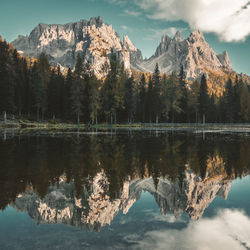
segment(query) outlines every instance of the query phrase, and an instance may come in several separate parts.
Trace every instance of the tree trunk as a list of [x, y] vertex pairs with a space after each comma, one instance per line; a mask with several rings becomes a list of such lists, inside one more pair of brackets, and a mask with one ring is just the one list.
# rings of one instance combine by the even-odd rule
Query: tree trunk
[[39, 108], [37, 108], [37, 121], [39, 121]]
[[111, 120], [111, 126], [113, 123], [113, 117], [111, 113], [110, 122]]
[[7, 121], [7, 115], [5, 111], [4, 112], [3, 119], [5, 124]]
[[156, 116], [156, 124], [158, 124], [158, 113]]
[[77, 123], [79, 126], [80, 122], [80, 115], [78, 111], [77, 116]]
[[97, 126], [98, 122], [98, 119], [96, 114], [95, 119], [95, 123]]
[[205, 125], [205, 114], [203, 114], [203, 125]]

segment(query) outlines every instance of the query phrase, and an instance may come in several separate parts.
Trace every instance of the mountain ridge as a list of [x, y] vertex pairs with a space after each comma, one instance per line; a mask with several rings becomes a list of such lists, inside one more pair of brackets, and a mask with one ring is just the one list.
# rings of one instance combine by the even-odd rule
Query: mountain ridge
[[110, 56], [113, 52], [123, 64], [128, 73], [131, 74], [131, 69], [146, 72], [153, 72], [157, 62], [161, 72], [169, 74], [174, 71], [178, 72], [183, 65], [187, 80], [192, 80], [205, 73], [207, 68], [220, 73], [223, 69], [232, 70], [229, 54], [225, 51], [217, 55], [206, 41], [203, 35], [200, 31], [196, 30], [191, 33], [187, 39], [184, 39], [180, 31], [176, 32], [175, 36], [171, 38], [167, 35], [163, 35], [160, 43], [156, 49], [155, 53], [148, 59], [144, 59], [141, 52], [126, 35], [122, 40], [112, 26], [104, 23], [101, 17], [90, 18], [89, 21], [82, 19], [78, 22], [72, 22], [64, 24], [48, 24], [40, 23], [32, 30], [29, 36], [19, 36], [13, 42], [13, 46], [22, 53], [29, 56], [38, 57], [41, 52], [45, 52], [49, 57], [49, 61], [55, 66], [59, 64], [64, 67], [74, 68], [76, 61], [76, 56], [79, 52], [83, 58], [85, 63], [90, 62], [97, 78], [102, 79], [107, 75], [110, 64]]

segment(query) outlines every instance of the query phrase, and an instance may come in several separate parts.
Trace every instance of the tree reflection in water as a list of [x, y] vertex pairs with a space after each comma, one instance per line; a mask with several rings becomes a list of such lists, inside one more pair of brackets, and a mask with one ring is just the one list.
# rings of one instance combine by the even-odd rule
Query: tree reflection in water
[[75, 137], [23, 136], [17, 136], [10, 139], [0, 141], [0, 207], [3, 211], [8, 204], [20, 211], [28, 211], [30, 216], [38, 223], [62, 223], [75, 226], [79, 228], [87, 228], [92, 231], [99, 231], [102, 226], [109, 224], [121, 209], [126, 214], [129, 209], [139, 198], [143, 190], [151, 193], [159, 206], [162, 214], [173, 212], [176, 217], [180, 216], [185, 210], [193, 220], [199, 219], [208, 205], [218, 196], [226, 199], [233, 179], [247, 175], [250, 167], [250, 140], [247, 136], [234, 135], [207, 134], [205, 141], [202, 135], [189, 133], [161, 133], [156, 136], [146, 132], [139, 132], [127, 134], [122, 132], [112, 136], [100, 134], [92, 135], [82, 134]]

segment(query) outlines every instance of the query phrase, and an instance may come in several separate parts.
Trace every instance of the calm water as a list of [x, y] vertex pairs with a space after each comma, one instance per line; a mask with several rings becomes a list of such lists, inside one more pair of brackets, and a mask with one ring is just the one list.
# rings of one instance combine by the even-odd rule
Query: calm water
[[250, 249], [250, 179], [249, 175], [250, 165], [250, 134], [226, 134], [212, 133], [200, 134], [188, 132], [141, 132], [121, 131], [114, 133], [72, 133], [47, 135], [41, 132], [37, 133], [15, 135], [11, 133], [0, 133], [0, 249], [174, 249]]

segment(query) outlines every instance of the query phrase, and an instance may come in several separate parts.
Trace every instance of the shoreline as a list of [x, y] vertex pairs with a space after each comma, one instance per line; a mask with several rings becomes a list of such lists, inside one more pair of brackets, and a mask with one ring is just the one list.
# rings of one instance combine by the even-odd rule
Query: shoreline
[[31, 130], [60, 131], [67, 130], [65, 131], [86, 130], [84, 131], [93, 130], [143, 130], [158, 130], [162, 131], [175, 130], [202, 131], [206, 130], [215, 131], [220, 131], [243, 132], [250, 132], [250, 124], [229, 124], [211, 123], [203, 124], [197, 123], [199, 124], [193, 123], [157, 123], [159, 124], [151, 123], [143, 123], [121, 124], [112, 124], [114, 125], [106, 124], [91, 125], [83, 124], [59, 123], [40, 122], [42, 123], [35, 122], [12, 121], [4, 123], [0, 121], [0, 130]]

